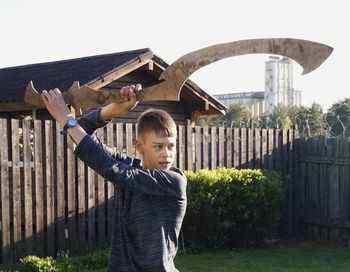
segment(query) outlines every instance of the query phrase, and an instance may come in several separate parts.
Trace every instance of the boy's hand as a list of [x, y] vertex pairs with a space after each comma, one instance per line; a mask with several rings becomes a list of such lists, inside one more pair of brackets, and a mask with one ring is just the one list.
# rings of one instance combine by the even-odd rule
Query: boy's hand
[[47, 91], [45, 90], [42, 91], [41, 97], [46, 105], [47, 109], [54, 118], [63, 126], [65, 125], [68, 119], [72, 116], [67, 106], [66, 105], [62, 95], [59, 89], [55, 88], [55, 89]]
[[138, 101], [136, 100], [136, 96], [141, 92], [142, 88], [140, 84], [136, 84], [138, 85], [132, 85], [123, 87], [120, 91], [121, 98], [122, 97], [125, 101], [126, 102], [118, 103], [111, 103], [108, 105], [102, 108], [99, 115], [99, 120], [109, 120], [114, 117], [117, 117], [128, 111], [132, 109], [137, 105]]
[[138, 101], [136, 101], [136, 97], [140, 92], [142, 88], [140, 84], [136, 84], [138, 85], [125, 86], [120, 90], [120, 94], [123, 99], [124, 97], [125, 102], [123, 103], [118, 103], [121, 104], [125, 104], [123, 105], [127, 108], [129, 107], [128, 111], [129, 110], [135, 107]]

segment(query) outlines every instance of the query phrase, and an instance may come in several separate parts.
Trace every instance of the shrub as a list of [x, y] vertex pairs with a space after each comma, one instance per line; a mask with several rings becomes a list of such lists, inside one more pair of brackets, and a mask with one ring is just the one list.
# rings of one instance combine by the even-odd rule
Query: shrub
[[79, 272], [79, 269], [84, 269], [93, 270], [100, 269], [106, 267], [107, 267], [109, 255], [109, 251], [110, 250], [106, 249], [104, 250], [100, 250], [88, 253], [87, 255], [83, 256], [80, 257], [75, 260], [75, 266], [78, 270]]
[[35, 256], [29, 255], [22, 259], [20, 259], [21, 263], [20, 272], [60, 272], [60, 271], [57, 266], [56, 261], [51, 257], [42, 258]]
[[74, 259], [69, 256], [69, 252], [59, 252], [56, 260], [51, 257], [42, 258], [35, 256], [30, 255], [20, 260], [21, 264], [19, 272], [73, 272], [85, 270], [89, 270], [93, 271], [97, 269], [101, 269], [106, 267], [108, 262], [108, 249], [104, 249], [88, 253], [87, 255], [75, 258]]
[[60, 251], [57, 255], [57, 256], [56, 260], [59, 271], [70, 272], [78, 271], [76, 268], [76, 266], [73, 260], [69, 255], [69, 251]]
[[201, 170], [195, 173], [187, 170], [186, 175], [188, 180], [187, 191], [188, 202], [186, 215], [184, 221], [183, 228], [184, 236], [188, 243], [197, 248], [210, 250], [221, 249], [229, 249], [241, 247], [262, 246], [267, 238], [272, 238], [277, 235], [278, 225], [280, 218], [280, 204], [283, 197], [283, 184], [281, 176], [275, 172], [264, 172], [260, 170], [245, 169], [239, 170], [232, 168], [220, 168], [216, 170]]

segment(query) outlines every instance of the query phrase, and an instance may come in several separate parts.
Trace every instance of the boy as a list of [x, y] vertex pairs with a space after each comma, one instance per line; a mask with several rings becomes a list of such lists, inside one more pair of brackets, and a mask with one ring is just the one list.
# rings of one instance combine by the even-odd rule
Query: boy
[[138, 151], [141, 155], [142, 165], [140, 160], [131, 158], [115, 152], [99, 142], [94, 136], [90, 136], [95, 129], [104, 125], [114, 116], [118, 116], [131, 109], [137, 104], [136, 95], [142, 87], [138, 84], [122, 88], [121, 95], [125, 98], [125, 103], [112, 103], [100, 109], [89, 113], [76, 122], [70, 113], [59, 90], [55, 89], [48, 92], [44, 90], [41, 95], [49, 112], [63, 127], [63, 133], [68, 132], [77, 145], [75, 153], [78, 157], [105, 178], [113, 183], [118, 188], [117, 192], [114, 215], [114, 222], [108, 271], [152, 271], [156, 272], [167, 271], [178, 271], [175, 267], [173, 261], [177, 251], [179, 234], [186, 208], [186, 179], [181, 171], [171, 166], [175, 158], [176, 150], [176, 124], [167, 112], [159, 110], [149, 110], [142, 114], [138, 121], [138, 138], [135, 144]]

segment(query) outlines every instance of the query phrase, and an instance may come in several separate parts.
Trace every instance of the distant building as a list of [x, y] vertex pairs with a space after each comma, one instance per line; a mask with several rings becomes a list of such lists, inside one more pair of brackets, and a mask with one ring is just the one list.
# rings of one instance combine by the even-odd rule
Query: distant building
[[246, 106], [251, 109], [252, 115], [253, 117], [258, 116], [260, 116], [264, 111], [264, 92], [243, 92], [241, 93], [237, 93], [223, 94], [213, 95], [213, 96], [226, 106], [229, 107], [231, 104], [240, 103]]
[[271, 112], [279, 104], [301, 106], [301, 91], [295, 90], [293, 87], [293, 66], [291, 60], [285, 57], [281, 58], [274, 56], [270, 56], [268, 61], [265, 62], [265, 90], [258, 92], [246, 92], [222, 94], [214, 95], [214, 97], [228, 107], [232, 104], [236, 103], [240, 103], [245, 105], [251, 109], [253, 117], [258, 116], [265, 112]]
[[292, 105], [301, 106], [301, 91], [298, 91], [293, 88], [293, 66], [291, 60], [285, 57], [281, 59], [278, 57], [270, 56], [268, 61], [265, 62], [265, 90], [264, 94], [265, 110], [267, 112], [271, 112], [279, 104], [288, 105]]

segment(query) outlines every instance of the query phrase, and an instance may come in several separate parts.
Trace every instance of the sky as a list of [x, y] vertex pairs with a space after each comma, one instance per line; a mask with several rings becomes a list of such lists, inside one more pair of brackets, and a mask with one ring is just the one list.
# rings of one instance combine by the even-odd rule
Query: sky
[[[333, 54], [317, 69], [306, 75], [302, 75], [302, 68], [294, 61], [294, 88], [302, 91], [302, 105], [309, 106], [314, 102], [321, 105], [325, 111], [334, 103], [350, 96], [348, 64], [350, 60], [350, 36], [347, 31], [350, 24], [350, 18], [346, 0], [287, 0], [246, 0], [242, 1], [228, 0], [205, 1], [189, 0], [168, 1], [164, 0], [127, 0], [123, 1], [101, 0], [96, 1], [82, 0], [62, 0], [58, 1], [48, 0], [0, 0], [0, 68], [67, 59], [146, 48], [150, 48], [154, 53], [170, 64], [180, 57], [195, 50], [212, 45], [246, 39], [267, 38], [289, 38], [304, 39], [325, 44], [334, 48]], [[225, 93], [263, 91], [265, 82], [264, 68], [269, 55], [263, 54], [255, 54], [224, 59], [204, 67], [191, 75], [190, 79], [212, 95]]]

